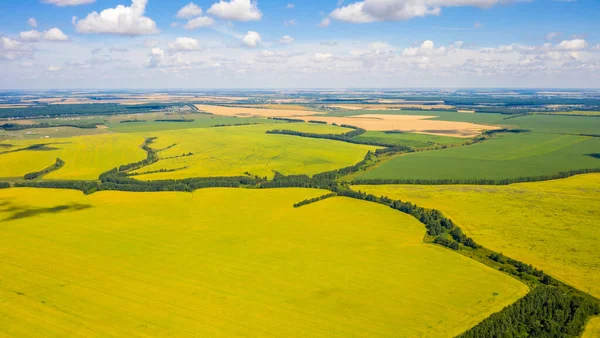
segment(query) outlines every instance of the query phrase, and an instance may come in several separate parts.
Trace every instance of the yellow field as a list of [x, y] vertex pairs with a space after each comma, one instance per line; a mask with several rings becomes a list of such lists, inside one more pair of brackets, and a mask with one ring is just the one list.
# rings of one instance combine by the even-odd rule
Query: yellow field
[[48, 143], [49, 150], [29, 150], [0, 154], [0, 177], [21, 177], [27, 173], [42, 170], [55, 162], [56, 158], [60, 158], [66, 162], [65, 166], [59, 170], [44, 176], [45, 179], [75, 179], [84, 180], [97, 179], [101, 173], [123, 164], [138, 161], [146, 157], [145, 152], [138, 147], [143, 143], [144, 139], [143, 135], [125, 134], [106, 134], [104, 135], [82, 136], [61, 139], [39, 140], [11, 140], [6, 142], [14, 146], [8, 150], [24, 148], [34, 144]]
[[300, 200], [321, 195], [323, 191], [307, 189], [206, 189], [192, 193], [148, 193], [102, 192], [87, 196], [77, 191], [29, 189], [0, 189], [0, 337], [126, 337], [153, 336], [253, 337], [410, 336], [455, 336], [524, 295], [528, 288], [515, 279], [442, 247], [421, 243], [424, 227], [411, 217], [377, 204], [344, 198], [333, 198], [295, 209], [292, 204]]
[[542, 269], [551, 275], [597, 297], [600, 297], [600, 209], [598, 208], [600, 199], [600, 174], [590, 174], [572, 177], [567, 179], [533, 183], [525, 183], [506, 186], [422, 186], [418, 185], [358, 186], [353, 188], [377, 195], [386, 195], [393, 198], [412, 202], [421, 206], [440, 210], [459, 225], [467, 235], [472, 237], [479, 243], [489, 248]]
[[593, 317], [588, 323], [585, 328], [585, 330], [581, 338], [595, 338], [600, 337], [600, 317]]
[[[212, 176], [233, 176], [242, 175], [247, 171], [254, 175], [273, 177], [273, 169], [287, 175], [294, 174], [306, 174], [311, 175], [352, 165], [362, 160], [369, 149], [373, 150], [378, 147], [359, 145], [322, 139], [315, 139], [284, 135], [266, 134], [266, 130], [279, 129], [288, 129], [306, 132], [325, 133], [341, 133], [351, 130], [328, 125], [294, 123], [281, 125], [259, 125], [215, 128], [202, 128], [173, 131], [152, 132], [152, 136], [158, 137], [152, 147], [156, 149], [163, 149], [176, 143], [176, 146], [160, 152], [159, 155], [163, 160], [139, 170], [140, 173], [165, 169], [186, 168], [181, 170], [136, 176], [140, 180], [176, 179], [189, 177]], [[193, 156], [171, 158], [192, 152]]]

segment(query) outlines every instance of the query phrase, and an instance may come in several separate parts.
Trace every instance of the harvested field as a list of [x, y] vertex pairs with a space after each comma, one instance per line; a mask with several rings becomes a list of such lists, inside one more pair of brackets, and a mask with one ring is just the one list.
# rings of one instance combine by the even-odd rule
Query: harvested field
[[466, 138], [475, 136], [485, 130], [491, 130], [500, 129], [499, 127], [472, 123], [468, 122], [460, 122], [432, 120], [438, 116], [418, 115], [369, 114], [343, 117], [316, 116], [306, 117], [297, 117], [306, 120], [311, 120], [324, 121], [328, 123], [344, 124], [356, 126], [366, 130], [379, 131], [398, 131], [418, 133], [447, 136], [461, 137]]
[[307, 110], [289, 109], [266, 109], [256, 108], [234, 107], [229, 107], [210, 105], [201, 105], [197, 104], [196, 107], [201, 111], [202, 111], [217, 115], [248, 117], [295, 117], [311, 115], [315, 115], [317, 112], [306, 109]]
[[590, 174], [571, 177], [566, 179], [532, 183], [522, 183], [505, 186], [431, 185], [404, 185], [354, 186], [353, 189], [414, 203], [423, 207], [438, 209], [460, 226], [466, 234], [484, 246], [513, 258], [526, 262], [575, 287], [596, 297], [600, 297], [600, 211], [597, 206], [600, 199], [600, 174]]
[[325, 191], [312, 189], [205, 189], [190, 193], [163, 192], [159, 193], [100, 192], [85, 196], [78, 190], [22, 189], [0, 189], [0, 217], [3, 221], [0, 239], [0, 300], [0, 336], [5, 337], [165, 337], [350, 337], [383, 336], [414, 337], [454, 337], [526, 294], [529, 288], [513, 278], [443, 247], [423, 243], [424, 226], [414, 218], [381, 205], [347, 198], [336, 197], [299, 208], [291, 207], [297, 201], [322, 195]]
[[350, 104], [328, 105], [327, 107], [343, 109], [350, 110], [398, 110], [415, 108], [427, 110], [444, 109], [451, 109], [455, 107], [443, 104], [433, 104], [425, 105], [427, 104], [404, 103], [396, 103], [390, 104], [380, 103], [378, 104]]

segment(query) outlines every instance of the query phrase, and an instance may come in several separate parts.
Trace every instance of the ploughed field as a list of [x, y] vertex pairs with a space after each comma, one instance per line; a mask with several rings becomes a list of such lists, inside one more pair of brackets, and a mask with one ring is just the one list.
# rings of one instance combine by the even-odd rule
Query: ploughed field
[[559, 180], [531, 183], [523, 183], [503, 186], [429, 185], [404, 185], [354, 186], [353, 189], [411, 202], [424, 207], [438, 209], [460, 226], [464, 232], [478, 243], [488, 248], [532, 265], [569, 284], [596, 297], [600, 297], [600, 212], [598, 208], [600, 199], [600, 174], [587, 174]]
[[440, 246], [422, 243], [425, 227], [414, 218], [378, 204], [336, 197], [294, 209], [293, 203], [327, 193], [321, 190], [293, 188], [261, 190], [216, 188], [199, 190], [193, 193], [149, 193], [99, 192], [87, 196], [78, 191], [14, 188], [0, 190], [0, 300], [0, 337], [40, 336], [53, 337], [75, 336], [90, 337], [155, 336], [379, 336], [456, 336], [526, 294], [527, 287], [511, 277]]

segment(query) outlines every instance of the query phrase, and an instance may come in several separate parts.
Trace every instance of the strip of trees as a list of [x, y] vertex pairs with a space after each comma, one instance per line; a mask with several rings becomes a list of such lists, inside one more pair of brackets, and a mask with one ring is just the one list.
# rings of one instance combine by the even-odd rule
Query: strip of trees
[[8, 123], [0, 125], [0, 129], [8, 131], [15, 131], [28, 129], [45, 128], [68, 127], [78, 128], [83, 129], [96, 129], [97, 125], [101, 125], [104, 123], [95, 123], [81, 124], [71, 123], [51, 124], [47, 123], [31, 124], [24, 124]]
[[332, 197], [337, 196], [337, 194], [335, 193], [330, 193], [324, 195], [309, 199], [306, 199], [294, 204], [294, 208], [296, 208], [313, 203]]
[[0, 182], [0, 189], [4, 189], [12, 187], [10, 185], [10, 183], [6, 182]]
[[351, 183], [354, 185], [371, 185], [394, 184], [434, 185], [454, 185], [458, 184], [477, 185], [505, 185], [517, 183], [544, 181], [557, 179], [561, 179], [576, 175], [590, 173], [596, 173], [600, 172], [600, 168], [588, 168], [568, 171], [550, 175], [546, 175], [523, 177], [519, 177], [503, 179], [356, 179]]
[[40, 171], [28, 173], [24, 175], [24, 179], [27, 180], [33, 180], [49, 173], [57, 170], [61, 168], [65, 165], [65, 163], [62, 159], [58, 158], [57, 158], [54, 164]]

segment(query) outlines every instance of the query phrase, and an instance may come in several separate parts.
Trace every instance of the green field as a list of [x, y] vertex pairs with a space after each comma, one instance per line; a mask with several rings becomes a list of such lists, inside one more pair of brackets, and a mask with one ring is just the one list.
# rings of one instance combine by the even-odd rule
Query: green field
[[358, 175], [358, 179], [455, 179], [459, 180], [490, 179], [499, 179], [548, 175], [571, 170], [582, 169], [600, 168], [600, 160], [594, 154], [600, 153], [600, 138], [553, 134], [536, 133], [503, 134], [478, 144], [456, 148], [414, 153], [393, 158], [365, 173]]
[[281, 121], [272, 120], [261, 118], [251, 118], [218, 116], [199, 114], [188, 114], [181, 116], [178, 115], [173, 117], [165, 116], [160, 116], [159, 119], [174, 119], [181, 118], [192, 119], [195, 121], [189, 122], [156, 122], [153, 120], [157, 117], [141, 115], [135, 118], [147, 121], [145, 122], [137, 122], [121, 123], [117, 121], [106, 124], [109, 130], [122, 133], [139, 132], [148, 132], [168, 130], [175, 130], [195, 128], [205, 128], [212, 127], [216, 125], [253, 124], [274, 124]]
[[[344, 142], [265, 133], [277, 127], [272, 125], [254, 125], [250, 126], [187, 129], [176, 131], [155, 132], [150, 135], [158, 137], [152, 147], [158, 149], [174, 146], [159, 153], [161, 161], [138, 170], [142, 173], [153, 171], [184, 168], [173, 172], [160, 172], [135, 177], [142, 180], [176, 179], [190, 177], [213, 176], [237, 176], [249, 172], [254, 175], [273, 177], [275, 170], [287, 175], [296, 174], [306, 174], [311, 175], [355, 164], [363, 159], [368, 150], [376, 149], [377, 147], [352, 144]], [[304, 132], [323, 133], [341, 133], [351, 130], [330, 125], [301, 123], [285, 124], [286, 129]], [[174, 157], [192, 152], [193, 156]]]
[[454, 145], [461, 144], [466, 141], [461, 138], [411, 133], [390, 132], [372, 131], [367, 131], [367, 132], [353, 139], [372, 142], [378, 142], [400, 146], [407, 146], [417, 148], [424, 148], [436, 145]]
[[498, 252], [502, 252], [510, 257], [532, 264], [559, 279], [599, 298], [600, 296], [600, 237], [598, 200], [600, 202], [600, 174], [578, 175], [567, 179], [533, 183], [524, 183], [505, 186], [466, 186], [462, 185], [440, 186], [398, 185], [368, 186], [355, 186], [354, 189], [412, 202], [424, 207], [438, 209], [460, 226], [467, 235], [473, 237], [478, 243]]
[[86, 196], [76, 190], [0, 189], [0, 277], [0, 326], [0, 337], [35, 336], [53, 337], [162, 336], [301, 336], [305, 337], [358, 336], [455, 336], [524, 295], [528, 290], [525, 285], [506, 275], [442, 247], [423, 243], [424, 226], [412, 217], [377, 204], [339, 197], [298, 208], [291, 207], [296, 201], [321, 195], [324, 191], [309, 189], [205, 189], [190, 193], [147, 193], [101, 192]]

